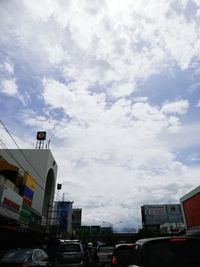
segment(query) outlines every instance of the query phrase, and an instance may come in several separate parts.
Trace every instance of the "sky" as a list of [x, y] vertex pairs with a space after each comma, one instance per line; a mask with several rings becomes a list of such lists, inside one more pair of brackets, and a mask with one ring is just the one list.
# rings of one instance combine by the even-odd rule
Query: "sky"
[[[63, 185], [61, 192], [57, 193], [58, 200], [64, 194], [65, 200], [74, 201], [74, 207], [83, 209], [83, 224], [88, 225], [92, 224], [105, 226], [112, 225], [116, 230], [141, 228], [141, 205], [178, 203], [181, 197], [199, 185], [200, 161], [200, 126], [199, 122], [200, 110], [200, 0], [42, 0], [0, 0], [0, 117], [15, 139], [20, 148], [35, 148], [37, 131], [47, 131], [47, 139], [51, 140], [50, 147], [58, 165], [57, 181]], [[17, 148], [0, 126], [1, 138], [9, 148]]]

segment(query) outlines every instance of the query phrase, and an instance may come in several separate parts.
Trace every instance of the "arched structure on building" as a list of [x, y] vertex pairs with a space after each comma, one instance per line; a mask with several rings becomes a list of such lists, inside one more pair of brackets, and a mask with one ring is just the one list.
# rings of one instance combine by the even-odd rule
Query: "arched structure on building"
[[43, 216], [47, 218], [47, 217], [49, 217], [48, 211], [49, 213], [52, 209], [54, 195], [55, 185], [55, 177], [53, 169], [50, 169], [48, 172], [46, 180], [44, 196], [43, 207]]

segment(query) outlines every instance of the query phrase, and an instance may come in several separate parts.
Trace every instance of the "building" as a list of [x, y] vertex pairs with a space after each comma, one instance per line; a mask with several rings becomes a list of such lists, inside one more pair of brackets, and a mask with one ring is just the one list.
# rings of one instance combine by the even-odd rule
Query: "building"
[[[144, 205], [141, 207], [142, 219], [142, 224], [144, 228], [147, 228], [153, 230], [160, 230], [161, 226], [162, 225], [167, 223], [170, 228], [174, 222], [178, 228], [178, 223], [183, 223], [183, 217], [182, 213], [181, 206], [180, 204], [164, 204], [162, 205]], [[171, 225], [170, 227], [169, 225], [170, 223]], [[182, 229], [182, 224], [181, 227]]]
[[183, 212], [184, 220], [186, 227], [187, 233], [190, 234], [196, 234], [200, 235], [200, 186], [198, 186], [198, 187], [188, 193], [181, 198], [180, 200]]
[[178, 234], [185, 230], [185, 224], [182, 222], [167, 222], [165, 223], [160, 225], [160, 232], [163, 234], [169, 234], [173, 235]]
[[82, 209], [76, 208], [75, 207], [72, 211], [72, 226], [73, 230], [79, 227], [81, 227], [82, 215]]
[[50, 150], [48, 149], [1, 149], [0, 154], [0, 225], [4, 224], [6, 220], [20, 223], [29, 226], [45, 225], [48, 211], [48, 207], [53, 205], [53, 202], [56, 185], [57, 169], [57, 164]]

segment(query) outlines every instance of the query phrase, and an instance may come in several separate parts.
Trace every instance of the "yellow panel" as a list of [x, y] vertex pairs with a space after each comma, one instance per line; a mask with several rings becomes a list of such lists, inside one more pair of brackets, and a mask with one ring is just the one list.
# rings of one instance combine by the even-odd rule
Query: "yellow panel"
[[24, 177], [24, 185], [25, 185], [33, 191], [34, 191], [35, 187], [36, 187], [36, 183], [34, 179], [27, 173], [29, 172], [25, 172]]
[[18, 172], [19, 168], [5, 161], [1, 160], [0, 161], [0, 170], [11, 170], [17, 172]]

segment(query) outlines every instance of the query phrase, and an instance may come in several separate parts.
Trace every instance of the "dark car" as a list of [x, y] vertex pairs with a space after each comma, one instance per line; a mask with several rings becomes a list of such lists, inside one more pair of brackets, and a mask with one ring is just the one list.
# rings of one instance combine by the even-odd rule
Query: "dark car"
[[160, 238], [151, 238], [138, 240], [135, 245], [135, 254], [134, 267], [200, 267], [200, 239], [192, 237], [162, 237]]
[[134, 258], [135, 244], [131, 243], [126, 243], [122, 244], [118, 244], [114, 246], [114, 248], [111, 260], [111, 266], [114, 267], [119, 267], [124, 266], [122, 267], [128, 266], [133, 264], [134, 260]]
[[5, 267], [27, 267], [32, 266], [36, 267], [43, 266], [55, 266], [49, 260], [49, 258], [47, 254], [44, 250], [40, 249], [12, 249], [14, 250], [10, 250], [4, 254], [4, 255], [0, 260], [0, 266]]
[[71, 241], [65, 241], [61, 243], [57, 250], [56, 256], [57, 266], [61, 267], [62, 266], [67, 266], [80, 267], [84, 266], [84, 260], [83, 262], [84, 256], [84, 250], [83, 246], [81, 242]]

